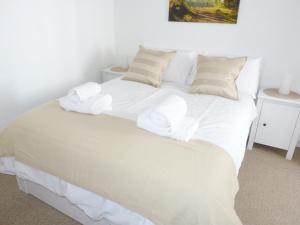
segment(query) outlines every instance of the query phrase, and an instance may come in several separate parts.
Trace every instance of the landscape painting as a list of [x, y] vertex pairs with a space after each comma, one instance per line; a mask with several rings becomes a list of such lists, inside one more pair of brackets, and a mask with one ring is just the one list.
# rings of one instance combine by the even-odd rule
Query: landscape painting
[[214, 23], [223, 23], [236, 24], [237, 22], [239, 6], [240, 0], [169, 0], [169, 21], [182, 22], [191, 22]]

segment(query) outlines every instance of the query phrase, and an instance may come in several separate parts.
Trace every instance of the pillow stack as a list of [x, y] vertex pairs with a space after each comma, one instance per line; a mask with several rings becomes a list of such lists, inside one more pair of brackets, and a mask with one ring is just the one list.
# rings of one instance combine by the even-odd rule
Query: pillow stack
[[175, 52], [167, 52], [147, 49], [141, 46], [140, 47], [139, 51], [133, 61], [127, 73], [123, 79], [126, 80], [139, 82], [151, 85], [158, 88], [161, 84], [163, 76], [168, 65], [175, 55]]
[[236, 58], [223, 56], [219, 57], [215, 56], [200, 55], [195, 51], [166, 51], [147, 49], [141, 46], [129, 69], [129, 70], [123, 79], [147, 84], [156, 87], [160, 87], [162, 81], [166, 81], [185, 86], [190, 85], [190, 92], [194, 94], [203, 94], [220, 96], [234, 100], [239, 100], [238, 92], [243, 92], [255, 99], [259, 84], [260, 76], [260, 72], [261, 58], [235, 57]]

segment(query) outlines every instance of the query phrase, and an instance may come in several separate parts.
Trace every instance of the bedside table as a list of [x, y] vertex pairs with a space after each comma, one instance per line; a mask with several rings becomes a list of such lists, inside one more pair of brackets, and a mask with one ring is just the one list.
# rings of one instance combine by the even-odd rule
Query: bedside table
[[258, 96], [258, 100], [257, 105], [259, 116], [252, 125], [249, 139], [247, 149], [252, 150], [254, 142], [255, 143], [271, 146], [277, 148], [283, 149], [288, 151], [285, 159], [291, 160], [293, 156], [298, 140], [300, 133], [300, 99], [298, 99], [298, 95], [294, 93], [289, 96], [283, 96], [277, 93], [277, 91], [273, 89], [261, 89]]
[[101, 83], [107, 82], [107, 81], [118, 78], [124, 75], [125, 75], [126, 72], [124, 71], [114, 71], [111, 69], [115, 67], [111, 67], [109, 68], [102, 69], [100, 72], [101, 74]]

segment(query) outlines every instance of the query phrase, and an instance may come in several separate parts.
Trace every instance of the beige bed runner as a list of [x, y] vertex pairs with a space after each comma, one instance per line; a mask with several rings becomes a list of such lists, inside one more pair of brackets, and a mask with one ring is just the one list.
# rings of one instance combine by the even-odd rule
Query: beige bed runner
[[0, 137], [0, 156], [15, 156], [17, 160], [28, 165], [42, 170], [76, 185], [98, 194], [140, 214], [152, 221], [157, 225], [240, 225], [241, 223], [234, 209], [234, 201], [238, 188], [236, 172], [231, 158], [225, 151], [216, 146], [204, 141], [193, 141], [186, 143], [160, 137], [137, 128], [133, 121], [105, 115], [93, 116], [62, 111], [57, 102], [50, 102], [20, 117], [3, 132]]

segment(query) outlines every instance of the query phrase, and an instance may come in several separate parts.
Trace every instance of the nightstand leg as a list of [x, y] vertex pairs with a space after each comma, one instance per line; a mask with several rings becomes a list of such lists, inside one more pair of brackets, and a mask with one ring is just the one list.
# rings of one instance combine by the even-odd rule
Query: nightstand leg
[[292, 160], [299, 138], [300, 130], [300, 115], [299, 115], [296, 127], [294, 131], [294, 134], [290, 143], [290, 144], [287, 155], [286, 154], [286, 159], [288, 160]]
[[288, 160], [292, 160], [296, 147], [298, 139], [297, 137], [297, 140], [295, 137], [292, 139], [295, 139], [295, 140], [292, 140], [290, 146], [288, 150], [288, 152], [286, 156], [287, 161]]
[[292, 160], [295, 150], [295, 148], [293, 149], [289, 149], [287, 154], [286, 157], [287, 160]]
[[249, 140], [247, 146], [247, 150], [249, 150], [249, 151], [253, 150], [253, 148], [254, 142]]

